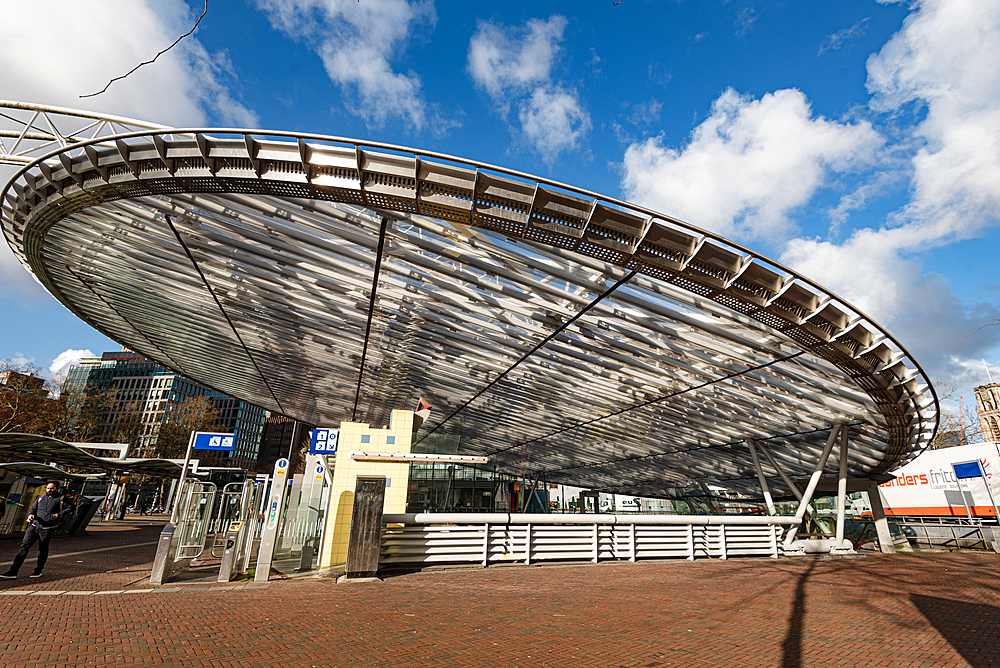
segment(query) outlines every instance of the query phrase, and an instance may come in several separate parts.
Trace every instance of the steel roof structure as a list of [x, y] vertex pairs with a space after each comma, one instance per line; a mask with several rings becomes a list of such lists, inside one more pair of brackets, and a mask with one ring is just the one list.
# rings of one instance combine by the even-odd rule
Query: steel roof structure
[[103, 478], [108, 474], [104, 472], [96, 473], [71, 473], [54, 466], [33, 462], [14, 462], [0, 464], [0, 469], [11, 471], [18, 474], [41, 480], [61, 479], [68, 480], [93, 480]]
[[655, 211], [549, 180], [468, 160], [401, 147], [314, 134], [239, 129], [160, 128], [85, 139], [42, 151], [22, 167], [3, 192], [3, 234], [19, 259], [55, 297], [86, 322], [134, 351], [214, 389], [311, 424], [331, 426], [353, 419], [382, 426], [392, 408], [412, 408], [421, 396], [435, 408], [415, 439], [458, 434], [458, 454], [488, 456], [501, 471], [589, 488], [655, 496], [677, 485], [703, 480], [746, 492], [758, 489], [746, 438], [766, 444], [765, 471], [802, 475], [811, 471], [836, 420], [851, 424], [850, 475], [882, 474], [919, 453], [937, 430], [938, 403], [928, 378], [899, 342], [864, 314], [810, 280], [742, 246]]
[[[182, 466], [170, 460], [160, 459], [128, 458], [115, 458], [95, 456], [81, 447], [55, 438], [34, 434], [12, 433], [1, 433], [0, 438], [0, 456], [10, 456], [30, 458], [84, 470], [107, 472], [118, 471], [128, 471], [138, 474], [145, 474], [161, 477], [180, 477]], [[42, 466], [46, 469], [52, 467], [36, 462], [19, 462], [8, 464], [0, 464], [0, 468], [6, 468], [16, 472], [34, 475], [33, 470], [40, 473], [44, 470], [30, 467]], [[199, 472], [193, 475], [204, 475]]]

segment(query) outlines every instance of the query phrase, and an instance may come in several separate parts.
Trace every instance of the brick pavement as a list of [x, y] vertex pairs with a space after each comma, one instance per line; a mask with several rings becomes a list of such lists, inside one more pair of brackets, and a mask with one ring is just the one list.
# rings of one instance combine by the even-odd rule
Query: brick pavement
[[[151, 665], [186, 666], [598, 666], [648, 668], [670, 666], [1000, 666], [1000, 555], [963, 553], [801, 559], [614, 563], [433, 571], [388, 577], [381, 582], [336, 585], [331, 579], [272, 581], [266, 589], [206, 589], [168, 586], [146, 594], [143, 582], [124, 587], [125, 592], [97, 595], [0, 595], [0, 666]], [[93, 575], [56, 572], [70, 564], [65, 559], [52, 561], [52, 583], [16, 580], [17, 588], [70, 587]], [[133, 542], [145, 542], [143, 528], [121, 534]]]
[[[32, 547], [16, 581], [0, 581], [0, 592], [11, 588], [92, 590], [99, 589], [119, 589], [148, 578], [159, 534], [167, 518], [163, 516], [155, 518], [130, 518], [123, 521], [94, 522], [87, 528], [88, 536], [70, 538], [61, 536], [53, 537], [44, 577], [36, 580], [27, 577], [34, 569], [37, 556], [37, 543]], [[0, 540], [0, 569], [7, 570], [20, 545], [20, 538]]]

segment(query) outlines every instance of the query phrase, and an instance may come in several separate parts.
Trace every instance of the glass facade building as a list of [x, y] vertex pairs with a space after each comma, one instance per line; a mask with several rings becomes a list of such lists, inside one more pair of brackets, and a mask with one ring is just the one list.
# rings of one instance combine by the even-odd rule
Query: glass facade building
[[158, 434], [162, 425], [179, 405], [191, 398], [206, 396], [219, 414], [219, 429], [236, 434], [236, 444], [232, 452], [223, 454], [230, 467], [250, 468], [256, 463], [264, 419], [263, 409], [213, 390], [173, 372], [130, 351], [105, 352], [101, 358], [84, 360], [69, 369], [65, 386], [66, 390], [80, 392], [97, 391], [112, 391], [114, 399], [104, 417], [103, 441], [111, 439], [116, 431], [116, 423], [131, 412], [138, 412], [141, 424], [136, 442], [132, 444], [134, 456], [155, 456]]

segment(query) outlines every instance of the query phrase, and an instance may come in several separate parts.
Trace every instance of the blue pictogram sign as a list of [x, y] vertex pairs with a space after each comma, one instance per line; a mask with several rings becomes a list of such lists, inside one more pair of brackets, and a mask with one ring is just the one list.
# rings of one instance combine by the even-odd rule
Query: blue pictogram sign
[[220, 433], [213, 433], [197, 432], [195, 436], [195, 442], [193, 448], [197, 450], [216, 450], [229, 451], [233, 450], [235, 442], [235, 435], [231, 433], [226, 434]]
[[311, 432], [310, 454], [320, 454], [331, 455], [336, 454], [339, 434], [339, 429], [317, 428]]
[[958, 463], [953, 465], [954, 471], [957, 478], [961, 479], [976, 478], [982, 475], [979, 462], [967, 462], [965, 463]]

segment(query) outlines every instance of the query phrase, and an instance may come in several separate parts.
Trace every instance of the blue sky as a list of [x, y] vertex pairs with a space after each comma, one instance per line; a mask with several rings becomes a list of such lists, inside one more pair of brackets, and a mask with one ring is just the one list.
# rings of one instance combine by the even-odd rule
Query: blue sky
[[[199, 0], [133, 0], [127, 3], [41, 0], [4, 9], [9, 35], [0, 45], [0, 98], [99, 110], [176, 126], [245, 126], [308, 131], [397, 143], [482, 160], [635, 201], [731, 238], [799, 270], [858, 306], [895, 334], [936, 380], [952, 384], [970, 401], [973, 386], [987, 381], [983, 358], [1000, 381], [1000, 326], [975, 330], [999, 317], [997, 257], [1000, 197], [1000, 2], [972, 0], [797, 2], [758, 0], [547, 2], [482, 3], [387, 0], [214, 0], [194, 37], [98, 97], [81, 99], [185, 33], [203, 8]], [[78, 351], [113, 349], [114, 344], [76, 319], [37, 286], [6, 249], [0, 249], [0, 358], [22, 358], [56, 371]]]

